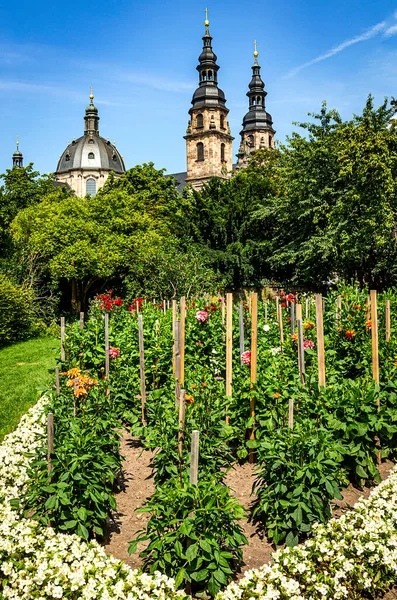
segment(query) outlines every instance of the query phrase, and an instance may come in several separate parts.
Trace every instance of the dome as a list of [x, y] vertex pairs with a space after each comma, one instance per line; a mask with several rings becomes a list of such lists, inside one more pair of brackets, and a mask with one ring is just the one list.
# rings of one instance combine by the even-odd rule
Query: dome
[[61, 156], [57, 165], [56, 174], [65, 173], [74, 170], [85, 170], [83, 171], [96, 170], [112, 171], [118, 174], [123, 174], [125, 171], [125, 166], [122, 157], [114, 145], [100, 136], [92, 133], [93, 134], [86, 134], [69, 144]]

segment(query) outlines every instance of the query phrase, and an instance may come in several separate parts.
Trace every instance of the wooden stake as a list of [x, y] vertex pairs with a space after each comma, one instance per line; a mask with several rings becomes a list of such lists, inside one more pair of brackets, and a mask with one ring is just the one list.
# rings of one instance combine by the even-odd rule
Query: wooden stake
[[243, 306], [242, 301], [239, 305], [239, 329], [240, 351], [240, 359], [242, 365], [242, 363], [241, 356], [245, 350], [244, 329], [244, 328]]
[[105, 312], [105, 378], [109, 378], [110, 367], [109, 344], [109, 314]]
[[181, 366], [180, 355], [180, 329], [181, 325], [180, 320], [176, 320], [174, 327], [174, 333], [175, 337], [174, 346], [175, 352], [174, 356], [175, 372], [176, 388], [175, 403], [177, 408], [179, 403], [181, 387], [180, 380], [180, 370]]
[[298, 320], [302, 321], [302, 306], [301, 304], [297, 304], [296, 307], [296, 318], [297, 322]]
[[84, 327], [84, 312], [80, 312], [80, 329], [83, 329]]
[[324, 342], [323, 319], [323, 308], [322, 295], [318, 293], [315, 297], [316, 301], [316, 319], [317, 341], [318, 367], [318, 384], [320, 388], [326, 386], [325, 371], [325, 365]]
[[[252, 325], [251, 334], [251, 354], [250, 377], [250, 385], [251, 391], [255, 390], [257, 379], [257, 293], [253, 293], [251, 299], [251, 311], [252, 309], [251, 318]], [[251, 394], [250, 401], [250, 416], [253, 422], [250, 434], [250, 440], [255, 440], [255, 399]], [[250, 449], [249, 456], [249, 462], [254, 463], [254, 453], [253, 449]]]
[[64, 362], [65, 362], [65, 344], [64, 346], [65, 340], [65, 317], [61, 317], [61, 361]]
[[265, 319], [265, 323], [269, 322], [268, 321], [268, 302], [266, 301], [264, 305]]
[[278, 310], [279, 314], [278, 316], [280, 335], [280, 345], [282, 349], [284, 345], [283, 323], [283, 317], [282, 312], [283, 308], [279, 302], [278, 306]]
[[307, 298], [305, 304], [305, 316], [306, 320], [309, 319], [310, 313], [310, 300], [311, 299]]
[[167, 301], [163, 300], [163, 314], [166, 315], [166, 302]]
[[180, 302], [180, 363], [180, 383], [182, 387], [184, 385], [185, 375], [185, 334], [186, 312], [186, 303], [185, 296], [182, 296]]
[[295, 333], [295, 308], [296, 306], [294, 302], [291, 302], [290, 310], [291, 326], [291, 334], [294, 335]]
[[198, 482], [198, 472], [199, 450], [199, 430], [192, 430], [191, 447], [190, 472], [190, 484], [197, 486]]
[[60, 382], [59, 371], [59, 367], [56, 367], [55, 369], [56, 387], [56, 393], [58, 397], [60, 394]]
[[297, 320], [298, 338], [298, 364], [300, 380], [303, 385], [305, 381], [305, 365], [304, 356], [303, 333], [303, 327], [302, 320]]
[[[371, 319], [371, 325], [372, 347], [372, 362], [373, 378], [376, 383], [379, 384], [379, 366], [378, 343], [378, 326], [377, 303], [377, 294], [376, 290], [371, 290], [370, 293]], [[379, 399], [378, 404], [379, 406]]]
[[173, 374], [175, 378], [176, 376], [176, 365], [175, 361], [176, 345], [176, 338], [175, 325], [177, 318], [177, 304], [176, 300], [172, 300], [172, 324], [173, 346], [173, 356], [172, 360], [173, 368]]
[[[180, 393], [179, 410], [179, 420], [178, 443], [178, 453], [180, 460], [180, 470], [182, 466], [181, 458], [182, 460], [183, 448], [184, 433], [185, 423], [185, 413], [186, 391], [181, 389]], [[182, 472], [180, 472], [180, 477], [182, 480]]]
[[47, 439], [48, 445], [47, 460], [48, 466], [47, 468], [48, 472], [49, 476], [53, 467], [51, 460], [51, 455], [54, 451], [54, 416], [52, 412], [47, 415]]
[[340, 295], [338, 295], [337, 300], [337, 306], [336, 319], [339, 320], [341, 319], [341, 315], [342, 299]]
[[[230, 399], [232, 396], [232, 334], [233, 312], [233, 293], [228, 293], [226, 297], [226, 396]], [[227, 414], [226, 419], [226, 423], [229, 424], [229, 417]]]
[[225, 300], [223, 295], [222, 294], [221, 301], [221, 307], [222, 323], [223, 328], [225, 324]]
[[294, 417], [294, 401], [291, 397], [289, 400], [289, 404], [288, 423], [288, 427], [291, 429], [293, 429]]
[[385, 310], [386, 331], [386, 342], [390, 342], [390, 300], [388, 299], [387, 301], [386, 299]]
[[138, 319], [138, 333], [139, 341], [140, 373], [141, 395], [141, 412], [142, 423], [145, 427], [146, 425], [145, 411], [146, 397], [145, 372], [144, 365], [144, 347], [143, 324], [143, 319], [142, 314], [139, 314]]

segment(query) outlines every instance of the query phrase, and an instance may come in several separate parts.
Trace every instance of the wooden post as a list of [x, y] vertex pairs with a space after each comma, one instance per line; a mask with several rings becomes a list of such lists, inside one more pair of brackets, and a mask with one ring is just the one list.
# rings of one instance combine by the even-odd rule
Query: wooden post
[[294, 417], [294, 402], [293, 398], [290, 398], [289, 400], [289, 404], [288, 423], [288, 427], [291, 429], [293, 429]]
[[[226, 297], [226, 396], [230, 399], [232, 396], [232, 334], [233, 312], [233, 293], [228, 293]], [[226, 415], [226, 423], [229, 424], [229, 417], [230, 416]]]
[[160, 326], [158, 318], [157, 320], [156, 318], [155, 325], [156, 338], [158, 338], [159, 334], [159, 332]]
[[80, 329], [83, 329], [84, 327], [84, 312], [80, 312]]
[[186, 313], [186, 303], [185, 296], [182, 296], [180, 302], [180, 363], [180, 383], [182, 387], [184, 385], [185, 375], [185, 335]]
[[308, 298], [306, 299], [305, 308], [305, 316], [306, 320], [309, 319], [310, 313], [310, 299]]
[[109, 368], [110, 364], [109, 345], [109, 314], [105, 312], [105, 377], [109, 379], [109, 373], [110, 369]]
[[56, 393], [59, 397], [60, 393], [60, 382], [59, 371], [59, 367], [56, 367], [55, 370], [56, 388]]
[[185, 404], [186, 394], [185, 390], [180, 390], [179, 413], [179, 420], [178, 443], [178, 452], [180, 463], [180, 479], [182, 483], [182, 465], [183, 443], [184, 439], [185, 417]]
[[264, 304], [265, 319], [265, 323], [269, 322], [268, 321], [268, 303], [267, 300]]
[[295, 333], [295, 308], [296, 306], [294, 302], [291, 302], [290, 310], [291, 326], [291, 334], [294, 335]]
[[48, 466], [47, 468], [48, 474], [49, 476], [53, 467], [51, 460], [51, 455], [54, 451], [54, 416], [52, 412], [47, 415], [47, 440], [48, 444], [47, 461]]
[[144, 347], [143, 324], [143, 318], [142, 314], [139, 314], [138, 319], [138, 328], [139, 350], [140, 374], [141, 400], [141, 416], [142, 423], [145, 427], [146, 425], [145, 411], [146, 397], [145, 372], [144, 365]]
[[[372, 362], [373, 378], [376, 383], [379, 384], [379, 366], [378, 343], [378, 326], [377, 303], [377, 294], [376, 290], [371, 290], [370, 293], [371, 317], [371, 323], [372, 345]], [[379, 399], [378, 401], [378, 407], [379, 405]]]
[[177, 318], [177, 302], [176, 300], [172, 300], [172, 322], [173, 344], [173, 373], [175, 378], [176, 376], [176, 364], [175, 360], [176, 348], [176, 338], [177, 338], [175, 329], [176, 325], [175, 325]]
[[315, 297], [316, 301], [316, 321], [317, 343], [318, 365], [318, 384], [320, 388], [325, 386], [326, 382], [325, 375], [325, 366], [324, 343], [323, 318], [323, 308], [322, 295], [318, 293]]
[[199, 449], [199, 430], [192, 430], [191, 447], [190, 472], [190, 484], [197, 486], [198, 482], [198, 471]]
[[167, 311], [166, 306], [166, 301], [164, 298], [163, 303], [163, 314], [166, 315], [166, 309]]
[[64, 344], [65, 340], [65, 317], [61, 317], [61, 361], [64, 362], [65, 360], [65, 348]]
[[[252, 324], [251, 335], [251, 354], [250, 377], [250, 385], [251, 391], [255, 390], [257, 379], [257, 293], [253, 293], [251, 297], [251, 320]], [[253, 422], [250, 434], [250, 439], [251, 441], [255, 439], [255, 399], [251, 394], [250, 401], [250, 416]], [[250, 449], [249, 456], [249, 462], [254, 463], [254, 453], [253, 449]]]
[[303, 385], [305, 381], [305, 365], [304, 356], [303, 333], [303, 326], [301, 318], [300, 320], [297, 320], [298, 338], [298, 364], [300, 380]]
[[221, 301], [221, 309], [222, 323], [222, 327], [224, 327], [225, 323], [225, 300], [223, 295], [222, 294]]
[[241, 356], [245, 350], [244, 329], [243, 305], [240, 301], [239, 308], [239, 329], [240, 351], [240, 361], [242, 365], [242, 363]]
[[386, 342], [390, 342], [390, 300], [388, 299], [387, 301], [386, 299], [385, 310], [386, 331]]
[[278, 307], [278, 312], [279, 312], [278, 316], [280, 335], [280, 345], [282, 349], [284, 345], [283, 323], [283, 317], [282, 312], [283, 308], [279, 302]]
[[341, 319], [341, 315], [342, 299], [340, 295], [338, 295], [337, 300], [337, 306], [336, 319], [339, 320]]
[[175, 352], [174, 356], [175, 370], [175, 376], [176, 384], [175, 395], [175, 404], [177, 408], [179, 402], [180, 396], [181, 387], [180, 380], [180, 370], [181, 366], [180, 355], [180, 327], [181, 325], [180, 320], [176, 320], [174, 326], [174, 333], [175, 337], [174, 346]]
[[275, 299], [276, 307], [276, 315], [277, 321], [279, 324], [279, 298], [277, 295]]
[[136, 301], [136, 312], [138, 315], [139, 311], [139, 303], [140, 302]]

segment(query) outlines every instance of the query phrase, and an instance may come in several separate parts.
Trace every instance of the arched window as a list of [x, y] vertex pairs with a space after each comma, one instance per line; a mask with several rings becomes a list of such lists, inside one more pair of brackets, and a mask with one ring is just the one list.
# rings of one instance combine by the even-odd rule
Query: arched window
[[199, 128], [203, 128], [204, 125], [203, 120], [203, 116], [200, 112], [197, 116], [196, 121], [196, 127]]
[[212, 70], [209, 70], [208, 73], [208, 80], [211, 81], [212, 81], [213, 77], [213, 73]]
[[88, 157], [88, 159], [95, 159], [95, 156], [93, 152], [89, 152]]
[[256, 101], [255, 97], [254, 96], [252, 99], [252, 103], [255, 107]]
[[204, 71], [202, 73], [202, 81], [207, 81], [207, 73], [208, 72]]
[[261, 101], [261, 97], [258, 96], [257, 99], [257, 103], [259, 106], [262, 102]]
[[95, 196], [96, 192], [96, 180], [93, 178], [89, 178], [86, 182], [86, 194], [90, 195], [91, 196]]
[[271, 135], [269, 135], [269, 147], [273, 147], [272, 146], [273, 139]]
[[113, 154], [112, 159], [113, 161], [117, 161], [117, 155], [115, 154]]
[[225, 129], [225, 116], [222, 114], [221, 113], [220, 120], [220, 127], [221, 129]]
[[198, 142], [200, 143], [197, 143], [197, 161], [204, 161], [204, 145], [202, 142]]
[[66, 154], [65, 159], [66, 161], [70, 161], [70, 154]]
[[225, 145], [223, 142], [221, 145], [221, 162], [225, 162]]

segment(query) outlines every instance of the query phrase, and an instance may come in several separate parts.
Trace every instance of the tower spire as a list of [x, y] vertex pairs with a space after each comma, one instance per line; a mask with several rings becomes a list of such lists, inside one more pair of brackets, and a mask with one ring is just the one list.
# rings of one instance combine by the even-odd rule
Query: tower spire
[[243, 123], [243, 128], [240, 133], [241, 137], [241, 142], [238, 154], [238, 164], [244, 166], [252, 152], [261, 148], [274, 147], [274, 134], [273, 123], [271, 115], [266, 111], [265, 104], [265, 100], [267, 93], [265, 90], [265, 85], [261, 77], [261, 68], [258, 62], [258, 48], [256, 40], [254, 42], [254, 63], [252, 67], [252, 76], [247, 94], [249, 101], [249, 112], [244, 116]]
[[99, 121], [98, 110], [95, 106], [93, 102], [94, 97], [92, 85], [90, 88], [90, 97], [89, 95], [90, 102], [85, 111], [85, 115], [84, 119], [85, 123], [84, 135], [99, 135]]
[[19, 149], [19, 139], [17, 135], [16, 140], [16, 149], [12, 157], [13, 167], [23, 167], [23, 156], [20, 150]]

